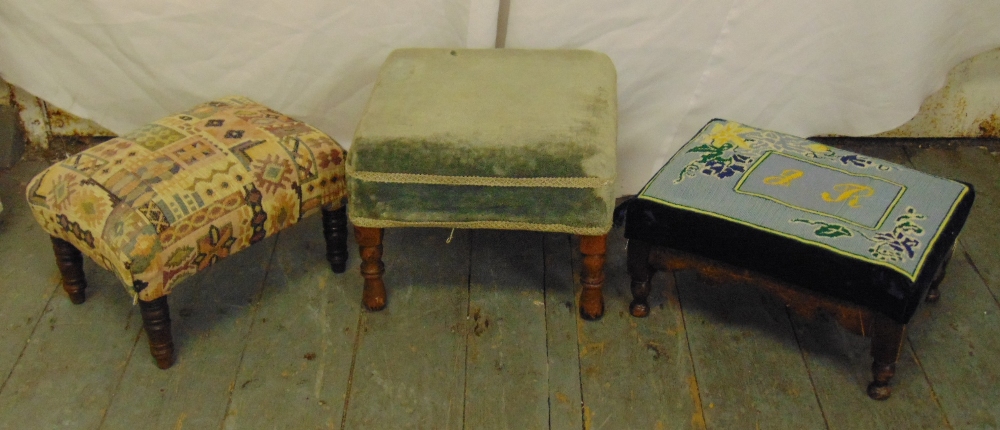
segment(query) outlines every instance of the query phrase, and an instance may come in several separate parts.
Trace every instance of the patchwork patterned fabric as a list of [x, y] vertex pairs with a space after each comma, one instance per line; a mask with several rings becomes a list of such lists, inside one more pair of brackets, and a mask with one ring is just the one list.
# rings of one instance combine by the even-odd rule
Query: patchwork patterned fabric
[[336, 209], [342, 206], [345, 193], [344, 151], [333, 139], [316, 129], [245, 98], [234, 96], [202, 104], [76, 154], [36, 175], [27, 188], [27, 198], [36, 219], [50, 235], [69, 241], [86, 255], [118, 276], [132, 295], [148, 302], [169, 293], [177, 282], [293, 224], [321, 208]]
[[668, 162], [634, 199], [623, 205], [626, 237], [694, 254], [752, 270], [795, 285], [876, 310], [903, 324], [909, 320], [963, 227], [975, 197], [971, 186], [921, 173], [908, 168], [781, 133], [757, 129], [730, 121], [712, 120]]

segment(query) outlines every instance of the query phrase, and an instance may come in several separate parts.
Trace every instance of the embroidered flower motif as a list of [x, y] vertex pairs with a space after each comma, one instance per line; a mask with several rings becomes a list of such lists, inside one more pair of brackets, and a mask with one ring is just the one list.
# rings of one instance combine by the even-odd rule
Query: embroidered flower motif
[[890, 232], [878, 233], [869, 239], [875, 243], [869, 250], [872, 256], [881, 260], [897, 262], [914, 258], [915, 250], [921, 246], [921, 242], [916, 238], [924, 234], [924, 228], [914, 221], [925, 219], [927, 217], [916, 212], [914, 208], [908, 206], [906, 213], [897, 217], [894, 229]]
[[721, 147], [729, 142], [739, 148], [747, 149], [751, 149], [751, 145], [747, 140], [740, 136], [741, 134], [754, 131], [754, 128], [744, 127], [737, 123], [729, 122], [724, 124], [715, 124], [710, 132], [702, 138], [702, 142], [712, 145], [716, 147]]

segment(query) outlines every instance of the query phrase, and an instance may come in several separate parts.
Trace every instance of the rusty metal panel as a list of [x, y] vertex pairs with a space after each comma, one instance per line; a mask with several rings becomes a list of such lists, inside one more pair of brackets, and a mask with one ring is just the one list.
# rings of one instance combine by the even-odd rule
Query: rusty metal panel
[[875, 135], [877, 137], [950, 137], [1000, 138], [1000, 49], [994, 49], [968, 59], [959, 64], [949, 72], [945, 86], [927, 98], [914, 118], [896, 129]]
[[48, 103], [45, 103], [50, 132], [51, 136], [99, 137], [109, 137], [116, 135], [109, 130], [90, 120], [78, 117]]

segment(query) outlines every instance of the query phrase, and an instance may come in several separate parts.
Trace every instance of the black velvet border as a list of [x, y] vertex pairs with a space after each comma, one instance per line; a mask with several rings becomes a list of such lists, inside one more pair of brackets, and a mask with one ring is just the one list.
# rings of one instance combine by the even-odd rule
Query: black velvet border
[[975, 192], [971, 184], [966, 184], [970, 189], [958, 203], [952, 216], [930, 251], [921, 271], [913, 282], [897, 271], [838, 254], [831, 251], [723, 219], [640, 199], [629, 200], [626, 210], [625, 237], [696, 254], [740, 267], [756, 271], [783, 281], [878, 311], [902, 324], [906, 324], [915, 312], [940, 265], [953, 245], [968, 216], [975, 198]]

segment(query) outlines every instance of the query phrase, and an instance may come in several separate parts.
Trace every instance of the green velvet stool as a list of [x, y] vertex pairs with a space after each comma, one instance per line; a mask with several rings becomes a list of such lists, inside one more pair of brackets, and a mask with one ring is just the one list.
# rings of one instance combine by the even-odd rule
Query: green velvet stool
[[365, 279], [364, 304], [373, 311], [385, 307], [381, 239], [385, 227], [433, 227], [524, 230], [578, 234], [583, 255], [581, 315], [591, 320], [603, 314], [602, 283], [606, 235], [611, 227], [614, 200], [612, 190], [616, 169], [616, 141], [617, 129], [616, 70], [607, 55], [581, 50], [494, 50], [404, 49], [393, 52], [384, 63], [358, 127], [347, 163], [350, 219], [355, 226], [362, 257], [361, 269]]

